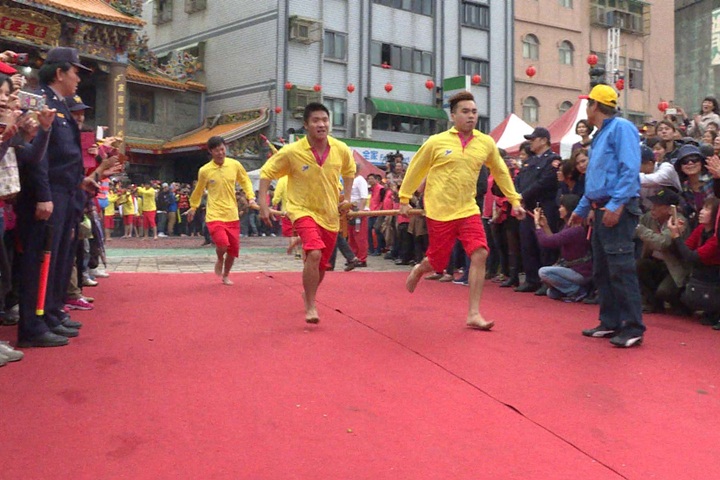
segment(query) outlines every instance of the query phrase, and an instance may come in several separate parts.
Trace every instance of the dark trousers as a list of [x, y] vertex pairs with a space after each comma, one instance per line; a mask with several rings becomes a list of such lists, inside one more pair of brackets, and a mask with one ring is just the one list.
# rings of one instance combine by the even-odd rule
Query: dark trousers
[[350, 247], [346, 238], [341, 235], [343, 234], [338, 234], [335, 247], [331, 256], [329, 260], [330, 266], [334, 269], [336, 261], [337, 253], [339, 250], [348, 263], [352, 261], [355, 257], [355, 255]]
[[669, 272], [665, 263], [661, 260], [653, 258], [643, 258], [637, 260], [636, 264], [641, 293], [644, 301], [645, 305], [654, 311], [664, 311], [664, 302], [668, 301], [671, 305], [675, 306], [679, 305], [681, 290], [676, 284]]
[[[18, 339], [28, 339], [44, 333], [60, 324], [60, 317], [75, 255], [77, 245], [74, 233], [80, 218], [82, 204], [77, 197], [82, 192], [52, 191], [53, 213], [47, 221], [35, 221], [35, 202], [18, 202], [18, 231], [22, 248], [19, 277], [20, 283], [20, 320], [18, 330]], [[40, 271], [46, 240], [47, 225], [52, 228], [51, 258], [47, 287], [44, 318], [36, 315]]]
[[[540, 284], [540, 279], [538, 273], [540, 267], [554, 264], [558, 257], [558, 250], [544, 249], [540, 247], [536, 237], [534, 220], [533, 216], [529, 214], [525, 219], [520, 222], [519, 230], [520, 236], [520, 250], [524, 272], [526, 276], [526, 283]], [[557, 231], [558, 219], [557, 208], [546, 208], [543, 205], [543, 210], [550, 226], [553, 232]]]
[[606, 328], [618, 331], [625, 331], [632, 335], [642, 335], [646, 328], [642, 320], [642, 301], [635, 260], [633, 238], [640, 212], [637, 202], [633, 202], [624, 208], [617, 225], [608, 229], [602, 223], [604, 210], [596, 209], [592, 235], [593, 269], [593, 278], [599, 294], [600, 318], [601, 325]]

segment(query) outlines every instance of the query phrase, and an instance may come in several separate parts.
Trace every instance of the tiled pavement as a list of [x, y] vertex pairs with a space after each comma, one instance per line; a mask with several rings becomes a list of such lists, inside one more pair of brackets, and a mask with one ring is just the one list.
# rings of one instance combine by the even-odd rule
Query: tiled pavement
[[[173, 237], [155, 240], [113, 238], [106, 246], [107, 262], [107, 271], [113, 272], [195, 273], [213, 273], [216, 258], [213, 246], [200, 247], [203, 238], [193, 237]], [[302, 271], [302, 262], [291, 255], [287, 255], [285, 251], [288, 240], [280, 237], [242, 237], [240, 256], [233, 267], [233, 272], [266, 271]], [[409, 266], [396, 266], [391, 260], [385, 260], [380, 257], [368, 257], [368, 269], [357, 269], [365, 271], [409, 271]], [[339, 254], [335, 270], [341, 270], [346, 260]]]

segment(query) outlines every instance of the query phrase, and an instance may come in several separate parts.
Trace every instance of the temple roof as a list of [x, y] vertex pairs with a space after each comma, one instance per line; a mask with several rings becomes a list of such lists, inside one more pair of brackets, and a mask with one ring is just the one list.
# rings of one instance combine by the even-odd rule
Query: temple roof
[[27, 0], [18, 2], [33, 6], [43, 6], [61, 13], [65, 12], [89, 19], [94, 19], [137, 27], [145, 25], [145, 23], [142, 19], [125, 14], [117, 10], [101, 0]]
[[134, 83], [147, 84], [155, 86], [173, 89], [202, 92], [206, 90], [206, 85], [193, 81], [182, 82], [162, 76], [140, 71], [139, 69], [132, 65], [129, 65], [126, 72], [126, 79]]

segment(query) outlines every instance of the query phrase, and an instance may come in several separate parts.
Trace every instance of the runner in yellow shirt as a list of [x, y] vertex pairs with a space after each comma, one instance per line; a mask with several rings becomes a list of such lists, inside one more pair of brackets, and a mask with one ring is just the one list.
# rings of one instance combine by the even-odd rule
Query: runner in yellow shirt
[[131, 238], [133, 230], [135, 214], [136, 213], [134, 197], [132, 190], [135, 185], [131, 185], [119, 195], [117, 202], [122, 208], [122, 213], [124, 229], [124, 235], [120, 238]]
[[475, 199], [477, 182], [481, 167], [486, 163], [496, 183], [512, 205], [513, 215], [520, 219], [524, 218], [525, 212], [520, 205], [521, 196], [516, 192], [508, 170], [492, 138], [475, 129], [478, 117], [477, 107], [471, 92], [461, 92], [450, 98], [451, 118], [455, 126], [448, 131], [431, 136], [421, 147], [413, 158], [406, 173], [399, 192], [401, 216], [410, 210], [409, 200], [426, 177], [424, 205], [426, 212], [429, 243], [425, 258], [413, 268], [406, 281], [406, 287], [411, 294], [425, 273], [443, 270], [448, 263], [455, 241], [459, 239], [471, 260], [469, 272], [469, 309], [466, 323], [469, 327], [484, 330], [491, 329], [495, 322], [484, 320], [479, 311], [485, 272], [485, 264], [489, 250], [477, 203]]
[[346, 194], [344, 202], [349, 208], [349, 199], [355, 174], [355, 163], [350, 149], [343, 143], [329, 136], [329, 111], [323, 104], [312, 102], [305, 107], [303, 118], [307, 137], [284, 147], [269, 159], [262, 168], [259, 188], [260, 216], [265, 223], [270, 224], [270, 212], [267, 203], [267, 193], [271, 180], [288, 175], [285, 210], [302, 242], [306, 254], [303, 272], [305, 319], [307, 323], [319, 323], [319, 318], [315, 303], [317, 289], [322, 281], [334, 248], [339, 228], [338, 179], [342, 177]]
[[208, 141], [208, 147], [212, 160], [200, 168], [198, 174], [198, 181], [190, 199], [190, 208], [187, 213], [188, 221], [192, 222], [196, 210], [200, 204], [204, 193], [207, 188], [206, 225], [216, 247], [217, 259], [215, 270], [216, 275], [221, 276], [223, 285], [232, 285], [229, 274], [235, 259], [239, 256], [240, 240], [240, 225], [235, 187], [238, 182], [245, 193], [251, 207], [257, 207], [254, 196], [252, 183], [245, 169], [239, 161], [226, 157], [226, 147], [224, 139], [219, 136], [213, 136]]
[[104, 217], [105, 241], [111, 241], [111, 235], [114, 229], [115, 225], [115, 217], [116, 203], [118, 199], [118, 196], [114, 188], [111, 188], [108, 192], [108, 206], [105, 207], [104, 212]]

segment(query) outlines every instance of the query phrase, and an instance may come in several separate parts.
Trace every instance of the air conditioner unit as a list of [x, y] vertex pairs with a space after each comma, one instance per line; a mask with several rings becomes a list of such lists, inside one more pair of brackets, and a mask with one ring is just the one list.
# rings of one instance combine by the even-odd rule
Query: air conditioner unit
[[372, 115], [368, 114], [360, 113], [356, 113], [354, 116], [354, 138], [369, 139], [372, 137]]
[[309, 44], [321, 41], [323, 33], [322, 26], [322, 22], [315, 19], [308, 18], [297, 16], [291, 16], [290, 20], [289, 39], [304, 44]]

